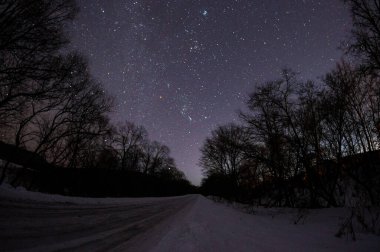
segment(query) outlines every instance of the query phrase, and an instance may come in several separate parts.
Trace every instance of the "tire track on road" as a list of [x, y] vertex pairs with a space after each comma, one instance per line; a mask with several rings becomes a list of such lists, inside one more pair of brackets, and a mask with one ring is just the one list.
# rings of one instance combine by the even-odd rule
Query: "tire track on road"
[[134, 237], [145, 232], [176, 213], [189, 204], [194, 201], [194, 196], [187, 196], [167, 199], [167, 200], [138, 203], [104, 204], [100, 205], [82, 204], [70, 204], [60, 203], [54, 204], [50, 203], [27, 201], [0, 201], [0, 237], [1, 249], [6, 251], [21, 250], [36, 251], [69, 250], [106, 251], [127, 242]]

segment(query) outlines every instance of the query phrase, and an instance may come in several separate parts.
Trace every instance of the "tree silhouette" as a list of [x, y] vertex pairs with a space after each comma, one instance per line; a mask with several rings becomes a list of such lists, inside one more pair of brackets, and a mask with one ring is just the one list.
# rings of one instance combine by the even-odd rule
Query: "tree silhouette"
[[13, 1], [8, 0], [0, 2], [0, 126], [6, 125], [21, 113], [28, 108], [26, 102], [31, 99], [36, 100], [40, 99], [47, 92], [49, 92], [46, 82], [57, 76], [57, 72], [52, 67], [57, 60], [56, 57], [60, 50], [68, 41], [65, 36], [63, 27], [65, 23], [73, 19], [77, 11], [74, 1], [56, 0], [50, 1], [36, 0], [31, 5], [30, 1], [22, 0]]
[[118, 151], [119, 155], [119, 159], [121, 160], [121, 170], [139, 170], [140, 161], [142, 158], [143, 153], [142, 147], [144, 143], [147, 139], [147, 133], [145, 129], [130, 122], [125, 122], [125, 124], [119, 125], [114, 136], [114, 143], [115, 147]]
[[[249, 136], [246, 131], [246, 130], [241, 127], [234, 124], [223, 125], [212, 131], [211, 137], [206, 139], [204, 144], [201, 149], [201, 154], [200, 165], [202, 166], [204, 175], [208, 177], [219, 178], [220, 183], [226, 182], [231, 191], [228, 195], [236, 195], [238, 189], [241, 183], [241, 170], [246, 159], [246, 154], [244, 148], [247, 144], [249, 140]], [[221, 179], [223, 177], [226, 179]]]
[[349, 5], [351, 12], [353, 22], [352, 39], [349, 43], [349, 52], [353, 53], [353, 54], [362, 58], [363, 62], [365, 68], [378, 75], [380, 70], [380, 0], [343, 0]]

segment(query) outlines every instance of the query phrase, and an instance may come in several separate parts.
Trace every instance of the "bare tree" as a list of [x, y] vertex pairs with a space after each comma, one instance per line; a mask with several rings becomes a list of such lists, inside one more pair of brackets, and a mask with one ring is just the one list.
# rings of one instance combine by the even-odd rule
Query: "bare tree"
[[363, 59], [364, 67], [378, 75], [380, 70], [380, 0], [344, 0], [349, 6], [351, 11], [353, 23], [352, 37], [352, 41], [349, 42], [349, 51], [355, 55], [360, 57]]
[[119, 158], [121, 161], [121, 169], [126, 170], [138, 170], [139, 163], [142, 156], [142, 147], [147, 137], [147, 133], [145, 129], [141, 126], [137, 126], [130, 122], [125, 122], [125, 124], [119, 125], [116, 131], [114, 139], [114, 144], [119, 153]]
[[[336, 68], [325, 77], [326, 89], [323, 100], [323, 105], [325, 109], [325, 116], [323, 121], [324, 137], [328, 147], [329, 159], [334, 160], [336, 164], [329, 170], [337, 169], [335, 177], [341, 176], [338, 174], [344, 172], [346, 176], [349, 175], [356, 185], [365, 189], [371, 195], [371, 190], [369, 186], [372, 182], [371, 178], [360, 179], [362, 171], [356, 168], [364, 164], [358, 165], [353, 161], [351, 165], [347, 165], [347, 159], [354, 160], [363, 157], [374, 158], [374, 151], [379, 149], [379, 133], [378, 129], [379, 115], [378, 109], [380, 96], [378, 83], [374, 79], [373, 75], [369, 75], [362, 71], [355, 68], [344, 62], [340, 63]], [[370, 167], [371, 160], [362, 160], [362, 164], [367, 162], [366, 166]], [[371, 200], [374, 201], [374, 197], [370, 195]], [[372, 169], [368, 168], [367, 172]]]
[[156, 141], [152, 141], [154, 142], [146, 142], [143, 146], [144, 153], [142, 163], [142, 172], [145, 174], [149, 174], [154, 175], [158, 173], [161, 168], [166, 167], [166, 165], [171, 163], [169, 153], [170, 153], [170, 149], [166, 146]]
[[[322, 151], [324, 147], [323, 132], [321, 125], [323, 118], [321, 111], [321, 101], [322, 91], [317, 91], [312, 82], [300, 83], [297, 79], [295, 73], [290, 70], [284, 69], [280, 79], [265, 83], [257, 87], [255, 91], [251, 94], [248, 103], [249, 113], [241, 113], [241, 117], [245, 122], [250, 133], [257, 146], [248, 152], [256, 167], [261, 167], [262, 181], [267, 181], [275, 186], [271, 196], [272, 200], [271, 204], [293, 206], [297, 200], [296, 190], [303, 188], [302, 177], [304, 177], [310, 193], [310, 205], [318, 205], [317, 200], [316, 181], [315, 160], [322, 160]], [[332, 205], [337, 205], [333, 198], [326, 197]]]
[[104, 91], [100, 85], [92, 80], [87, 71], [87, 63], [79, 55], [74, 54], [63, 57], [59, 64], [55, 65], [57, 70], [60, 70], [60, 78], [49, 79], [45, 84], [49, 87], [42, 97], [37, 100], [28, 100], [29, 107], [20, 118], [20, 120], [15, 120], [11, 123], [15, 126], [15, 145], [25, 148], [43, 157], [52, 164], [70, 168], [77, 167], [91, 167], [95, 166], [96, 155], [100, 152], [104, 145], [101, 141], [105, 135], [109, 134], [110, 128], [106, 114], [110, 109], [112, 105], [112, 100]]
[[177, 169], [176, 165], [175, 164], [174, 159], [170, 157], [166, 157], [163, 161], [161, 166], [159, 170], [156, 172], [158, 176], [159, 177], [168, 180], [172, 180], [177, 181], [186, 179], [185, 178], [185, 176], [183, 172]]
[[219, 176], [224, 177], [228, 180], [233, 191], [228, 193], [236, 194], [242, 180], [242, 169], [245, 164], [246, 156], [244, 148], [248, 143], [249, 139], [249, 136], [244, 128], [234, 124], [227, 124], [229, 125], [219, 127], [213, 131], [211, 137], [207, 138], [201, 149], [201, 154], [200, 165], [202, 166], [204, 175], [208, 177]]
[[65, 36], [63, 27], [66, 22], [72, 19], [75, 15], [77, 10], [74, 1], [55, 0], [51, 1], [38, 0], [31, 3], [25, 0], [17, 0], [15, 1], [7, 0], [0, 3], [0, 126], [4, 126], [15, 117], [22, 113], [27, 107], [26, 102], [31, 99], [37, 100], [47, 91], [46, 82], [52, 77], [56, 76], [56, 73], [52, 67], [59, 51], [68, 41]]
[[326, 76], [325, 81], [327, 88], [325, 95], [325, 106], [330, 108], [327, 114], [326, 122], [325, 126], [329, 128], [330, 135], [328, 139], [337, 138], [330, 144], [333, 151], [332, 156], [340, 158], [344, 155], [351, 155], [375, 150], [377, 145], [376, 127], [375, 123], [378, 119], [373, 120], [378, 116], [371, 111], [371, 102], [376, 100], [376, 84], [365, 75], [344, 62], [342, 64], [338, 64], [336, 69]]

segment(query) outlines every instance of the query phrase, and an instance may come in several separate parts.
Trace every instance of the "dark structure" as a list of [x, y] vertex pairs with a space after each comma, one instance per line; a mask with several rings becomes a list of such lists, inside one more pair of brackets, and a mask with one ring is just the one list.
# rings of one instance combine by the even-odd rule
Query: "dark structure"
[[165, 179], [154, 176], [132, 171], [124, 171], [106, 168], [68, 168], [53, 166], [40, 156], [31, 152], [6, 143], [0, 142], [0, 158], [3, 162], [2, 168], [2, 173], [14, 185], [20, 185], [25, 187], [30, 190], [58, 194], [74, 196], [101, 197], [134, 197], [157, 196], [173, 196], [194, 193], [196, 188], [190, 184], [187, 180], [175, 180]]

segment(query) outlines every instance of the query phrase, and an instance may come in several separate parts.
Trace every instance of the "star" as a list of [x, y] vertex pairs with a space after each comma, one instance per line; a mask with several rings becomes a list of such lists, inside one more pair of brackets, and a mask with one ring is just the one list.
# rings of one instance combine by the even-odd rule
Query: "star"
[[72, 35], [71, 46], [88, 57], [89, 69], [94, 79], [102, 83], [106, 92], [114, 96], [116, 111], [110, 115], [110, 121], [115, 122], [131, 121], [146, 128], [150, 140], [158, 140], [170, 147], [173, 157], [192, 182], [199, 184], [202, 175], [198, 162], [200, 156], [199, 147], [189, 150], [184, 146], [195, 146], [196, 142], [202, 143], [215, 127], [239, 119], [236, 111], [245, 109], [246, 96], [253, 91], [255, 85], [278, 78], [277, 73], [285, 66], [296, 70], [305, 79], [313, 79], [324, 74], [335, 65], [337, 59], [341, 58], [343, 53], [337, 49], [348, 32], [347, 26], [351, 19], [350, 14], [342, 1], [337, 0], [325, 1], [254, 1], [250, 0], [218, 1], [180, 1], [166, 0], [156, 1], [122, 0], [104, 1], [100, 6], [99, 1], [78, 1], [80, 11], [68, 33]]

